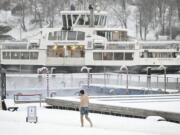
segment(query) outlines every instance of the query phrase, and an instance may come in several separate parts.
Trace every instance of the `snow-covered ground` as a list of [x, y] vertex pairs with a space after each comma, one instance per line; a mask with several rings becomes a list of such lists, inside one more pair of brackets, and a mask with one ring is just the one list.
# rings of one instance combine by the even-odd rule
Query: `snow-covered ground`
[[143, 119], [130, 118], [113, 116], [98, 114], [91, 113], [89, 115], [93, 122], [94, 126], [91, 128], [85, 120], [85, 126], [83, 129], [80, 125], [79, 112], [75, 111], [60, 110], [50, 109], [46, 109], [43, 107], [37, 107], [38, 123], [34, 124], [35, 123], [26, 123], [25, 119], [26, 119], [27, 114], [26, 110], [26, 106], [29, 106], [30, 104], [24, 105], [19, 105], [19, 111], [15, 112], [4, 111], [0, 110], [0, 134], [3, 135], [51, 135], [70, 135], [74, 134], [83, 135], [93, 135], [91, 134], [98, 135], [98, 134], [105, 135], [111, 135], [109, 134], [116, 135], [179, 135], [180, 131], [180, 124], [173, 123], [164, 121], [156, 121], [152, 119], [147, 120]]

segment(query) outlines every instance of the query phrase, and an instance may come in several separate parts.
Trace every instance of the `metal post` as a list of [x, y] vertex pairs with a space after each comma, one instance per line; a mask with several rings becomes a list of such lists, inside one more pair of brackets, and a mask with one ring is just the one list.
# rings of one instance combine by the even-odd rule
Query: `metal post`
[[87, 85], [89, 89], [90, 79], [90, 70], [92, 69], [85, 66], [84, 65], [81, 69], [81, 73], [84, 69], [85, 70], [87, 71]]
[[71, 75], [71, 87], [73, 87], [73, 72]]
[[41, 67], [43, 68], [39, 68], [37, 71], [38, 75], [40, 73], [46, 74], [46, 84], [47, 88], [46, 86], [47, 93], [47, 97], [49, 97], [49, 71], [47, 67]]
[[166, 94], [167, 81], [166, 83], [166, 66], [164, 69], [164, 88]]
[[104, 87], [106, 87], [106, 68], [104, 66]]
[[124, 65], [120, 67], [120, 71], [124, 70], [125, 68], [126, 72], [126, 91], [127, 89], [126, 94], [129, 94], [128, 85], [128, 70], [127, 66]]
[[117, 86], [119, 83], [119, 72], [117, 75]]
[[166, 86], [167, 88], [166, 79], [166, 67], [164, 65], [160, 65], [159, 69], [162, 70], [164, 70], [164, 91], [166, 94]]
[[151, 67], [147, 67], [147, 86], [149, 92], [151, 88]]
[[47, 81], [47, 97], [49, 97], [49, 76], [48, 69], [46, 73], [47, 79], [46, 77]]
[[157, 89], [159, 86], [159, 78], [157, 74]]
[[128, 82], [128, 69], [125, 71], [127, 71], [126, 74], [126, 84], [127, 94], [129, 94], [128, 85], [129, 85]]
[[179, 89], [179, 85], [178, 82], [179, 84], [179, 79], [177, 77], [176, 88], [178, 91]]
[[88, 73], [88, 78], [87, 76], [88, 80], [87, 79], [88, 89], [89, 87], [90, 81], [90, 77], [89, 70], [87, 71]]

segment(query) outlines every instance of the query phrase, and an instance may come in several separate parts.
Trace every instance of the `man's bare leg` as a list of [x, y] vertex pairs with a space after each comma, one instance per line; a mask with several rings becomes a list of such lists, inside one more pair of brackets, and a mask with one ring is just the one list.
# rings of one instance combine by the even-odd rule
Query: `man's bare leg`
[[83, 115], [81, 115], [80, 118], [81, 123], [81, 127], [85, 126], [84, 125]]
[[86, 120], [89, 122], [91, 127], [93, 127], [93, 125], [91, 119], [87, 116], [89, 115], [85, 115]]

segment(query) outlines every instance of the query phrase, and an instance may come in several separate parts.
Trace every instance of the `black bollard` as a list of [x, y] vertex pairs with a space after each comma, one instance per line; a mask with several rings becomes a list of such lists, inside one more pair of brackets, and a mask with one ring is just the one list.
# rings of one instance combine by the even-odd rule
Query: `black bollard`
[[2, 69], [0, 70], [1, 74], [0, 75], [1, 75], [0, 79], [1, 78], [0, 83], [0, 87], [1, 91], [0, 89], [1, 95], [2, 109], [5, 110], [7, 110], [4, 100], [5, 98], [6, 100], [6, 73], [4, 69]]

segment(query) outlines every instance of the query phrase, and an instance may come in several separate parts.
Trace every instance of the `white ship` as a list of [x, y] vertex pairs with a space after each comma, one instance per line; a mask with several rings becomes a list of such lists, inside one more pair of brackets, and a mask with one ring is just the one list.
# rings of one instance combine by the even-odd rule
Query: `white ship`
[[120, 66], [125, 65], [133, 71], [136, 72], [143, 72], [146, 67], [157, 67], [161, 65], [167, 66], [167, 71], [171, 71], [175, 72], [180, 69], [180, 41], [140, 41], [134, 40], [129, 38], [127, 29], [115, 28], [111, 28], [106, 26], [107, 18], [107, 13], [102, 11], [97, 12], [92, 9], [89, 11], [61, 11], [62, 20], [62, 24], [63, 24], [61, 28], [44, 28], [40, 31], [41, 35], [39, 39], [35, 41], [23, 42], [7, 42], [1, 43], [0, 56], [0, 62], [3, 68], [4, 68], [8, 71], [25, 72], [36, 72], [39, 67], [45, 66], [49, 68], [53, 67], [55, 70], [55, 72], [80, 72], [80, 68], [83, 66], [87, 66], [92, 67], [92, 71], [96, 72], [106, 69], [107, 70], [112, 69], [110, 70], [118, 71]]

